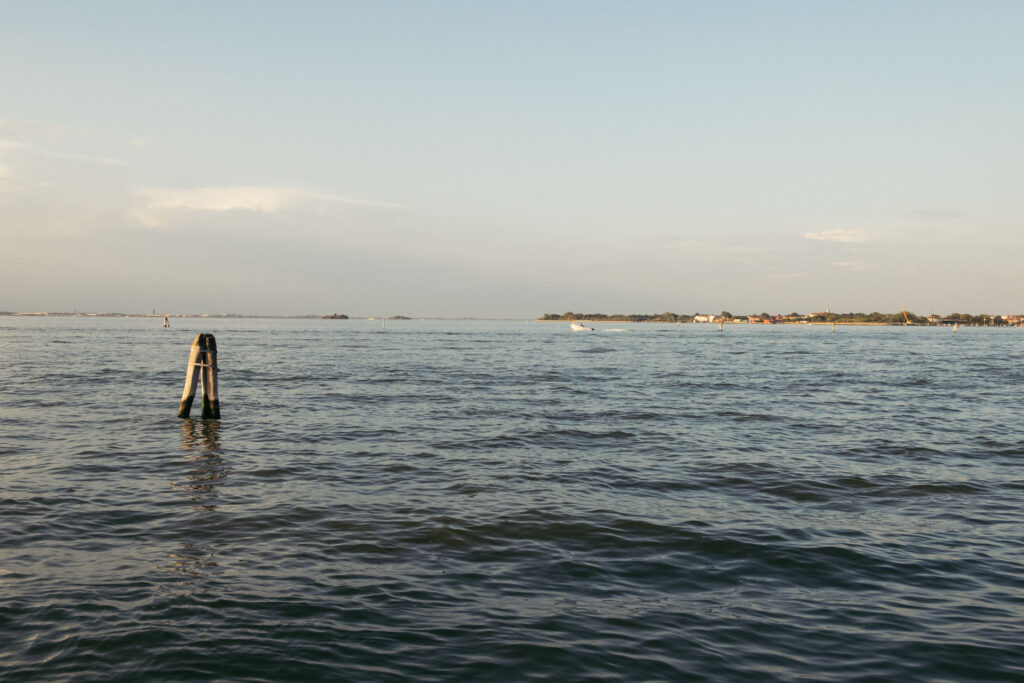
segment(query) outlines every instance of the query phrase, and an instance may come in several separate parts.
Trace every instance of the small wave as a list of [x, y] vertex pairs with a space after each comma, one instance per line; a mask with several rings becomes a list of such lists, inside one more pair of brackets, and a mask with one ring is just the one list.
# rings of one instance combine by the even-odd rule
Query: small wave
[[758, 413], [746, 413], [729, 410], [724, 411], [718, 411], [714, 414], [719, 417], [726, 417], [738, 422], [758, 421], [769, 422], [778, 422], [785, 421], [787, 418], [777, 415]]
[[920, 495], [941, 494], [979, 494], [987, 492], [987, 487], [968, 482], [932, 482], [924, 484], [916, 484], [906, 487], [906, 492]]

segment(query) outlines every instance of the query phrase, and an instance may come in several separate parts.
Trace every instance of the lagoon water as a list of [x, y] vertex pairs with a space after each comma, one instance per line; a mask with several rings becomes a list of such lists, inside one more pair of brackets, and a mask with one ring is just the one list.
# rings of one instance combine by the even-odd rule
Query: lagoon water
[[[595, 333], [571, 333], [564, 323], [409, 321], [302, 320], [173, 320], [169, 331], [156, 319], [0, 317], [0, 678], [6, 681], [87, 680], [797, 680], [1024, 680], [1024, 329], [941, 329], [802, 326], [600, 325]], [[222, 420], [176, 419], [189, 344], [198, 330], [217, 334]]]

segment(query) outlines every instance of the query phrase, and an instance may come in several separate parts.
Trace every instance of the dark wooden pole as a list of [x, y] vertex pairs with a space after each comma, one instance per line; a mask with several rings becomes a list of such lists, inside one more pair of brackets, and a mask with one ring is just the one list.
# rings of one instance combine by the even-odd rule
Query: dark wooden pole
[[[205, 362], [202, 368], [203, 401], [202, 418], [220, 419], [217, 376], [218, 372], [217, 363], [217, 349], [214, 334], [205, 334]], [[200, 340], [201, 351], [203, 346], [203, 340]]]

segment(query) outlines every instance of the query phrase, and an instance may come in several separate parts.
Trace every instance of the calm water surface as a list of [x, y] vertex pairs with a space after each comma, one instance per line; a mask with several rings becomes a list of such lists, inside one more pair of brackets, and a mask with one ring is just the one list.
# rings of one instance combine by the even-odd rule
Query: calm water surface
[[[887, 328], [803, 326], [618, 325], [575, 335], [562, 323], [459, 322], [369, 321], [176, 320], [168, 331], [156, 319], [0, 318], [0, 678], [7, 680], [459, 680], [592, 679], [665, 680], [1024, 680], [1024, 330]], [[220, 349], [222, 421], [176, 419], [189, 344], [197, 331], [214, 332]]]

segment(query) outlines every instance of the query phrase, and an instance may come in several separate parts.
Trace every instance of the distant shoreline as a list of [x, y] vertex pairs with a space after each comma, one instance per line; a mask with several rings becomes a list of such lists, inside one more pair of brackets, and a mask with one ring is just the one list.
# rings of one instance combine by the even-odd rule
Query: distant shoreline
[[[760, 322], [752, 322], [744, 320], [723, 320], [721, 324], [730, 325], [810, 325], [881, 326], [907, 326], [907, 323], [869, 322], [849, 322], [837, 321], [833, 323], [825, 321], [796, 321]], [[627, 324], [653, 324], [674, 325], [678, 324], [699, 325], [717, 325], [719, 321], [713, 322], [706, 322], [684, 321], [673, 322], [654, 319], [637, 321], [629, 320], [594, 319], [581, 317], [573, 319], [581, 322]], [[546, 320], [537, 318], [534, 322], [554, 323], [569, 322], [565, 320]], [[939, 324], [913, 323], [909, 326], [939, 326]]]
[[[630, 315], [602, 316], [574, 315], [570, 317], [555, 317], [553, 313], [537, 318], [536, 322], [558, 322], [565, 323], [574, 321], [594, 323], [637, 324], [653, 323], [670, 325], [677, 324], [742, 325], [796, 325], [934, 327], [968, 326], [975, 327], [1024, 327], [1024, 315], [976, 315], [955, 313], [947, 316], [917, 316], [911, 313], [883, 314], [875, 312], [870, 314], [858, 313], [835, 314], [831, 313], [818, 313], [807, 315], [791, 315], [722, 317], [704, 314], [698, 314], [693, 316], [672, 314], [652, 315], [634, 314]], [[673, 320], [665, 316], [676, 316]]]
[[[944, 325], [937, 323], [913, 323], [909, 325], [905, 323], [869, 322], [817, 322], [786, 321], [766, 323], [732, 320], [730, 321], [721, 321], [723, 325], [764, 326], [782, 325], [803, 326], [813, 325], [818, 326], [862, 326], [939, 327]], [[577, 321], [594, 323], [635, 324], [641, 325], [650, 324], [675, 325], [679, 324], [694, 325], [715, 325], [719, 323], [697, 322], [690, 321], [670, 322], [658, 320], [632, 321], [578, 318]], [[536, 319], [535, 322], [542, 322], [546, 323], [566, 321]], [[964, 322], [963, 326], [972, 326]]]
[[[958, 325], [966, 327], [1024, 327], [1024, 315], [951, 314], [945, 317], [931, 316], [927, 318], [908, 314], [910, 321], [901, 318], [901, 314], [856, 313], [838, 314], [813, 314], [795, 319], [790, 316], [775, 316], [765, 319], [755, 316], [734, 317], [725, 319], [709, 315], [680, 315], [674, 320], [667, 320], [661, 315], [648, 315], [636, 314], [619, 316], [595, 317], [582, 314], [571, 318], [553, 317], [524, 318], [520, 317], [432, 316], [351, 316], [312, 314], [292, 315], [244, 314], [208, 314], [174, 313], [166, 316], [178, 320], [231, 320], [259, 319], [278, 320], [376, 321], [383, 320], [404, 322], [415, 321], [497, 321], [567, 323], [572, 320], [591, 323], [644, 324], [653, 323], [667, 325], [685, 324], [730, 325], [793, 325], [935, 327]], [[24, 312], [0, 311], [0, 317], [39, 318], [125, 318], [162, 319], [165, 314], [108, 312], [101, 313], [83, 312]], [[882, 317], [882, 320], [851, 320], [851, 318]], [[696, 317], [712, 319], [695, 321]]]
[[403, 315], [383, 316], [370, 316], [350, 315], [345, 317], [319, 314], [287, 315], [252, 314], [201, 314], [183, 313], [155, 314], [108, 312], [104, 313], [60, 312], [24, 312], [0, 311], [0, 317], [117, 318], [144, 318], [161, 319], [166, 316], [171, 319], [253, 319], [304, 320], [324, 320], [337, 321], [341, 320], [366, 321], [378, 320], [399, 321], [434, 320], [524, 321], [530, 319], [522, 317], [485, 317], [463, 316], [407, 316]]

